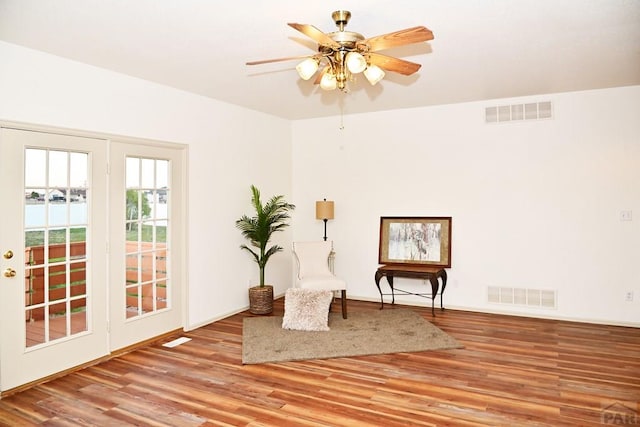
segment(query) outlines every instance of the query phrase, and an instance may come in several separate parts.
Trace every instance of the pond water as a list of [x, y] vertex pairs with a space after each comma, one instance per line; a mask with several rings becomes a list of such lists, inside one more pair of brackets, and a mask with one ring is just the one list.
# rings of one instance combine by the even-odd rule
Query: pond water
[[[47, 215], [44, 203], [25, 204], [25, 228], [32, 228], [43, 227], [47, 224], [49, 227], [69, 224], [76, 225], [84, 225], [88, 223], [87, 215], [88, 211], [86, 202], [73, 202], [68, 205], [64, 202], [60, 203], [49, 203], [49, 210], [48, 225], [47, 222]], [[150, 217], [167, 218], [167, 204], [151, 204], [152, 211]], [[166, 225], [166, 221], [159, 221], [156, 225]], [[155, 216], [154, 208], [158, 211]]]

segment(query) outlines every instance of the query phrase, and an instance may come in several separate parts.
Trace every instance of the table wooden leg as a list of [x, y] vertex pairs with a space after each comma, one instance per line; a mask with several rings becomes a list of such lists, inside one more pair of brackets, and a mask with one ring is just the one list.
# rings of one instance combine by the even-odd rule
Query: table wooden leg
[[384, 303], [383, 296], [380, 285], [380, 280], [383, 275], [380, 271], [376, 271], [375, 276], [375, 282], [380, 294], [381, 298], [381, 306], [380, 308], [382, 311]]
[[431, 284], [432, 290], [432, 299], [431, 297], [432, 305], [432, 316], [435, 316], [435, 311], [434, 307], [435, 299], [437, 295], [439, 287], [439, 283], [438, 278], [434, 275], [432, 275], [429, 280]]
[[394, 279], [393, 275], [389, 274], [387, 274], [386, 277], [388, 282], [391, 289], [392, 295], [392, 305], [396, 304], [395, 303], [395, 293], [393, 279]]
[[341, 290], [341, 297], [342, 313], [343, 319], [347, 319], [347, 309], [346, 294], [346, 290]]
[[442, 288], [440, 292], [441, 308], [443, 310], [444, 310], [443, 301], [443, 296], [447, 283], [447, 274], [445, 270], [443, 268], [440, 275], [442, 279]]

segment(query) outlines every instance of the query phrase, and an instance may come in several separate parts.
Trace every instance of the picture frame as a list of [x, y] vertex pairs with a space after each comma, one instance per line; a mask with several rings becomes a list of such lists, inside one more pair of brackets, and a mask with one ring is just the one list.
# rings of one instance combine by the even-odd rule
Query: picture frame
[[381, 264], [430, 266], [447, 268], [451, 267], [451, 251], [452, 217], [380, 217], [379, 256], [378, 262]]

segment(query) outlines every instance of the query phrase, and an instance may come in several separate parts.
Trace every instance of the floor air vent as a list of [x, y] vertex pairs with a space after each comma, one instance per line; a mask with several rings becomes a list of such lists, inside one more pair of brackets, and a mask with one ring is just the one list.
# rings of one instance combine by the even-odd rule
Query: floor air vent
[[548, 119], [552, 118], [552, 105], [550, 101], [545, 102], [518, 104], [487, 107], [485, 109], [485, 123], [498, 123], [514, 121]]
[[554, 309], [556, 308], [556, 290], [550, 290], [534, 289], [488, 286], [488, 302], [492, 303], [514, 305]]

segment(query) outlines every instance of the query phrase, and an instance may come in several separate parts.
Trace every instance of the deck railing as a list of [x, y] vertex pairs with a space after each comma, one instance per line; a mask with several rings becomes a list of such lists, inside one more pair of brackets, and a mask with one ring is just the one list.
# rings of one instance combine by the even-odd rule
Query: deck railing
[[[70, 298], [81, 297], [71, 301], [71, 310], [80, 309], [86, 305], [86, 285], [86, 242], [74, 242], [69, 245], [69, 254], [66, 254], [66, 244], [53, 244], [49, 245], [48, 285], [45, 290], [45, 246], [32, 246], [25, 248], [25, 304], [27, 308], [45, 302], [45, 292], [48, 292], [48, 302], [63, 301], [67, 296], [67, 286]], [[139, 252], [141, 260], [138, 265], [138, 257], [126, 257], [126, 284], [138, 283], [138, 271], [141, 271], [141, 283], [150, 284], [141, 286], [142, 292], [142, 307], [145, 312], [153, 309], [154, 263], [155, 256], [155, 279], [166, 279], [166, 245], [160, 243], [140, 242], [127, 242], [126, 249], [127, 254]], [[27, 319], [34, 321], [43, 320], [45, 310], [28, 310]], [[166, 301], [166, 282], [162, 282], [156, 289], [156, 301]], [[137, 307], [137, 293], [129, 291], [125, 294], [127, 306]], [[69, 264], [69, 278], [67, 278], [67, 260]]]

